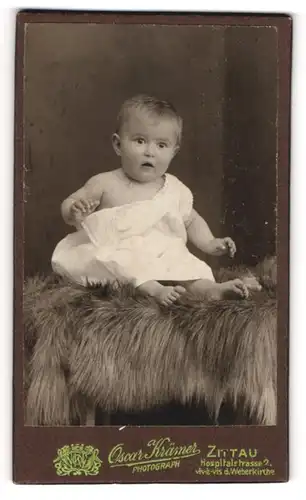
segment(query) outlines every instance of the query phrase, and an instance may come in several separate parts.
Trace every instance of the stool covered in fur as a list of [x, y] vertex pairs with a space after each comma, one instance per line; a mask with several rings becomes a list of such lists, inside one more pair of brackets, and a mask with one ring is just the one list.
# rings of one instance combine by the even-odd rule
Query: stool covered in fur
[[256, 424], [271, 425], [276, 424], [276, 261], [271, 257], [252, 270], [244, 269], [220, 270], [217, 277], [219, 281], [250, 274], [256, 275], [263, 288], [246, 300], [207, 301], [185, 294], [178, 303], [168, 307], [160, 305], [153, 299], [140, 296], [132, 286], [115, 284], [103, 286], [81, 287], [55, 275], [30, 278], [25, 282], [24, 295], [26, 425], [68, 425], [77, 418], [82, 418], [87, 407], [100, 407], [106, 412], [145, 410], [174, 401], [184, 404], [204, 401], [211, 414], [217, 417], [222, 402], [229, 401], [235, 406], [239, 403]]

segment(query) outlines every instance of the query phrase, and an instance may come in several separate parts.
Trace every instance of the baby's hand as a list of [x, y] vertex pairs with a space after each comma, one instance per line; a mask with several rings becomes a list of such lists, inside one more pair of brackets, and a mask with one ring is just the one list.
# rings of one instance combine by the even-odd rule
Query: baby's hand
[[223, 241], [226, 246], [226, 253], [228, 253], [231, 258], [233, 258], [236, 252], [236, 246], [233, 240], [229, 237], [225, 237], [224, 239], [223, 237]]
[[221, 256], [227, 254], [229, 254], [231, 258], [233, 258], [236, 252], [236, 246], [233, 240], [229, 237], [224, 237], [226, 238], [216, 238], [211, 241], [208, 246], [208, 253], [215, 256]]
[[72, 204], [70, 211], [70, 213], [72, 221], [78, 224], [82, 223], [86, 217], [93, 213], [100, 203], [99, 201], [88, 200], [80, 199]]

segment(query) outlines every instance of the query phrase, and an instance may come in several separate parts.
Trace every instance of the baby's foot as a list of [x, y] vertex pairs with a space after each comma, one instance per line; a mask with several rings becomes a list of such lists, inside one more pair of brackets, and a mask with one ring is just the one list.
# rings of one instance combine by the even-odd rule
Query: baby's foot
[[180, 296], [186, 292], [186, 289], [183, 287], [178, 285], [176, 286], [164, 286], [158, 290], [154, 296], [162, 305], [170, 305], [177, 301]]
[[238, 296], [242, 298], [248, 298], [249, 294], [248, 288], [246, 284], [240, 279], [233, 279], [235, 280], [228, 281], [220, 284], [220, 287], [223, 297], [226, 298], [233, 296], [233, 297]]
[[247, 286], [248, 290], [255, 291], [260, 291], [262, 288], [260, 284], [257, 279], [253, 276], [242, 277], [241, 279], [246, 286]]

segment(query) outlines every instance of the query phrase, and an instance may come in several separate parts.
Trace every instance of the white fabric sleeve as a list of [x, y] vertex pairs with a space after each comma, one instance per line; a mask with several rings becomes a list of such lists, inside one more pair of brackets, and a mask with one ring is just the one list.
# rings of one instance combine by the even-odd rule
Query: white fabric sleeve
[[185, 185], [180, 181], [178, 181], [179, 185], [179, 210], [182, 217], [184, 221], [189, 219], [187, 218], [189, 218], [193, 208], [193, 196], [191, 190]]

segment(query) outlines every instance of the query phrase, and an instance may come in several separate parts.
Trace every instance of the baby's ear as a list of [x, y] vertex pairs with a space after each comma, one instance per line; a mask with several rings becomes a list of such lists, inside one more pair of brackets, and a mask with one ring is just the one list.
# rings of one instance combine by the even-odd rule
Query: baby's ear
[[174, 152], [173, 157], [175, 157], [177, 153], [178, 153], [180, 149], [180, 146], [181, 145], [177, 144], [174, 149]]
[[121, 156], [120, 139], [119, 135], [116, 133], [115, 132], [112, 136], [112, 141], [113, 147], [115, 151], [118, 156]]

